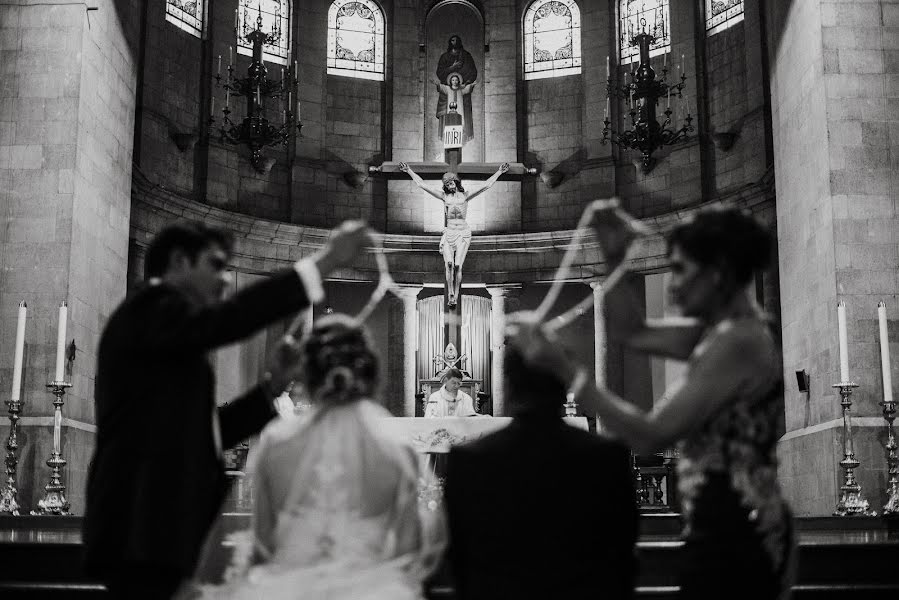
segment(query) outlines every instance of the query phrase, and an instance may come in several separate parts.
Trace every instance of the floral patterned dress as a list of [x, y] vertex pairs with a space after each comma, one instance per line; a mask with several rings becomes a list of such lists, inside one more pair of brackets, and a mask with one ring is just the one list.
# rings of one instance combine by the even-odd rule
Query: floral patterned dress
[[766, 323], [759, 316], [723, 321], [710, 329], [689, 360], [690, 368], [708, 358], [709, 347], [716, 336], [728, 335], [736, 328], [750, 328], [754, 334], [764, 335], [770, 343], [770, 366], [757, 374], [752, 385], [748, 385], [679, 444], [678, 485], [682, 500], [685, 523], [684, 559], [681, 580], [681, 598], [700, 599], [720, 597], [772, 600], [788, 598], [795, 556], [791, 514], [778, 485], [776, 452], [778, 412], [781, 408], [782, 382], [777, 347]]

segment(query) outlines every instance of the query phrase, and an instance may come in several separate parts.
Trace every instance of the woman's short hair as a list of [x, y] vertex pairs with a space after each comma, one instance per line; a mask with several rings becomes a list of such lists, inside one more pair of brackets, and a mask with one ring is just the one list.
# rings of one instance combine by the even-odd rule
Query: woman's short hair
[[146, 278], [162, 276], [168, 268], [172, 254], [176, 251], [181, 251], [193, 262], [203, 250], [215, 245], [221, 247], [230, 256], [233, 244], [233, 238], [230, 232], [195, 221], [181, 221], [164, 227], [154, 238], [151, 242], [146, 253], [144, 270]]
[[331, 314], [317, 319], [303, 342], [301, 362], [306, 385], [315, 398], [326, 403], [343, 404], [374, 395], [378, 379], [378, 360], [373, 351], [365, 330], [346, 314]]
[[746, 211], [730, 208], [700, 211], [690, 222], [675, 227], [668, 235], [668, 255], [675, 246], [681, 249], [688, 257], [704, 266], [717, 266], [729, 272], [737, 284], [744, 285], [750, 281], [755, 273], [768, 267], [773, 257], [773, 236]]

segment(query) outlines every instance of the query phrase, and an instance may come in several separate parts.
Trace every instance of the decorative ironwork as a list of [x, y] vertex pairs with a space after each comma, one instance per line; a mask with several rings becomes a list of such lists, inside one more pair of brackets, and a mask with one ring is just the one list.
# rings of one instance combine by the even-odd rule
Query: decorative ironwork
[[579, 8], [573, 0], [535, 0], [527, 9], [524, 19], [524, 76], [526, 80], [562, 76], [581, 73], [581, 21]]
[[634, 47], [633, 41], [639, 34], [648, 34], [652, 36], [649, 52], [649, 56], [656, 56], [664, 54], [670, 50], [670, 23], [669, 0], [619, 0], [619, 53], [621, 64], [628, 64], [638, 59], [644, 60], [638, 49]]
[[706, 0], [706, 14], [705, 12], [707, 34], [711, 35], [728, 28], [742, 21], [744, 17], [744, 4], [743, 0]]
[[[226, 81], [222, 83], [221, 66], [221, 57], [219, 57], [219, 68], [216, 77], [216, 87], [225, 88], [225, 101], [221, 122], [217, 127], [221, 140], [230, 144], [250, 146], [251, 162], [258, 172], [266, 174], [274, 163], [274, 158], [264, 158], [261, 151], [265, 147], [281, 144], [286, 147], [301, 132], [300, 101], [296, 100], [296, 114], [294, 114], [294, 95], [297, 90], [297, 62], [286, 74], [282, 68], [280, 82], [267, 79], [267, 69], [263, 60], [263, 46], [274, 42], [281, 35], [280, 31], [264, 32], [261, 10], [256, 19], [257, 28], [243, 36], [253, 44], [252, 59], [245, 78], [234, 78], [234, 64], [228, 64]], [[232, 96], [246, 99], [246, 115], [239, 124], [230, 120], [230, 100]], [[278, 98], [281, 108], [281, 125], [273, 125], [266, 115], [265, 101], [270, 98]], [[213, 96], [210, 123], [210, 128], [216, 127], [214, 112], [215, 100]]]
[[262, 59], [284, 65], [287, 63], [289, 37], [285, 32], [289, 31], [287, 15], [289, 6], [287, 0], [240, 0], [235, 26], [237, 33], [238, 54], [255, 57], [253, 33], [264, 29], [269, 32], [262, 45]]
[[166, 0], [166, 20], [183, 30], [197, 37], [202, 37], [204, 12], [204, 6], [205, 4], [203, 0]]
[[327, 73], [351, 77], [383, 81], [384, 77], [384, 16], [380, 8], [371, 0], [336, 0], [330, 5], [328, 17], [327, 60]]
[[[609, 98], [624, 98], [628, 101], [631, 129], [615, 132], [611, 127], [608, 98], [606, 105], [602, 143], [611, 142], [621, 147], [640, 151], [642, 155], [642, 166], [644, 174], [650, 172], [657, 162], [651, 155], [662, 146], [674, 144], [685, 139], [688, 133], [693, 131], [692, 119], [688, 106], [682, 127], [677, 128], [672, 119], [671, 96], [681, 99], [687, 77], [681, 60], [679, 83], [667, 84], [668, 67], [666, 58], [660, 77], [656, 79], [656, 73], [650, 62], [650, 47], [654, 39], [651, 34], [641, 33], [634, 38], [633, 44], [640, 47], [640, 63], [630, 74], [630, 82], [620, 85], [614, 84], [610, 73], [607, 82], [607, 93]], [[657, 119], [657, 105], [661, 97], [667, 100], [662, 124]]]
[[844, 430], [843, 448], [844, 459], [840, 461], [840, 466], [845, 470], [844, 483], [841, 487], [842, 495], [833, 516], [876, 516], [876, 511], [870, 510], [868, 501], [863, 496], [860, 485], [855, 478], [854, 469], [860, 467], [860, 462], [855, 458], [853, 445], [851, 425], [851, 394], [858, 385], [851, 382], [842, 382], [831, 386], [839, 389], [843, 414]]
[[49, 483], [45, 487], [45, 495], [38, 503], [38, 510], [32, 511], [31, 515], [69, 515], [69, 504], [65, 496], [66, 487], [61, 480], [61, 470], [68, 462], [62, 458], [61, 445], [62, 406], [66, 388], [72, 387], [70, 383], [59, 381], [53, 381], [46, 386], [54, 396], [53, 404], [55, 408], [54, 417], [53, 440], [53, 449], [50, 457], [46, 462], [47, 466], [51, 468], [51, 475]]

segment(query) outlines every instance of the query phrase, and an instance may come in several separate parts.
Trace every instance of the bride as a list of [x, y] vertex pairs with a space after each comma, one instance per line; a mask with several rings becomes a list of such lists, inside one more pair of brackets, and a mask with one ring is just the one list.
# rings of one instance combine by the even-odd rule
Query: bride
[[411, 448], [383, 436], [377, 423], [390, 414], [371, 399], [377, 383], [377, 360], [362, 328], [345, 315], [330, 315], [317, 321], [301, 349], [301, 366], [314, 407], [302, 417], [278, 419], [262, 433], [255, 458], [253, 526], [245, 541], [238, 544], [222, 585], [208, 583], [220, 539], [211, 535], [196, 580], [181, 598], [254, 599], [296, 598], [306, 600], [421, 599], [422, 580], [436, 565], [444, 544], [442, 516], [433, 503], [423, 507], [418, 499], [420, 477], [419, 458]]

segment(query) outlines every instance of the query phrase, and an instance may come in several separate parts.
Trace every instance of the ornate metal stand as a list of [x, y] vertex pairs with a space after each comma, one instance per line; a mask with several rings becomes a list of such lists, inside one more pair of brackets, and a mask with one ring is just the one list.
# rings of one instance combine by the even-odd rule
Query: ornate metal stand
[[885, 402], [881, 403], [883, 410], [883, 415], [888, 425], [888, 437], [885, 447], [887, 451], [888, 480], [887, 495], [887, 501], [884, 507], [883, 512], [884, 516], [899, 516], [899, 456], [897, 456], [897, 442], [894, 434], [893, 423], [896, 413], [895, 401]]
[[578, 405], [575, 401], [573, 393], [569, 393], [566, 398], [566, 401], [563, 405], [565, 412], [565, 417], [577, 417], [577, 409]]
[[862, 494], [861, 487], [856, 480], [852, 470], [860, 466], [860, 462], [855, 459], [852, 439], [851, 420], [851, 393], [858, 385], [851, 382], [842, 382], [831, 387], [839, 388], [843, 412], [844, 430], [844, 459], [839, 463], [845, 472], [844, 483], [841, 487], [842, 496], [834, 512], [834, 516], [876, 516], [876, 511], [870, 510], [868, 502]]
[[6, 513], [19, 516], [19, 506], [17, 502], [17, 452], [18, 448], [17, 429], [18, 415], [21, 409], [21, 402], [17, 400], [8, 400], [7, 404], [9, 413], [10, 429], [6, 446], [7, 450], [5, 461], [7, 478], [5, 487], [0, 492], [0, 514]]
[[46, 385], [55, 397], [53, 402], [55, 409], [53, 439], [53, 450], [50, 458], [45, 462], [51, 469], [50, 481], [45, 487], [45, 495], [38, 503], [38, 510], [32, 511], [31, 515], [69, 515], [69, 504], [65, 497], [66, 486], [61, 482], [60, 470], [68, 463], [61, 456], [61, 429], [62, 415], [61, 410], [64, 403], [63, 397], [67, 388], [71, 387], [70, 383], [55, 381]]

